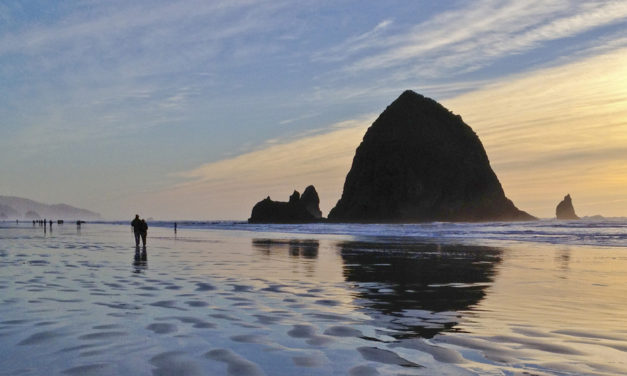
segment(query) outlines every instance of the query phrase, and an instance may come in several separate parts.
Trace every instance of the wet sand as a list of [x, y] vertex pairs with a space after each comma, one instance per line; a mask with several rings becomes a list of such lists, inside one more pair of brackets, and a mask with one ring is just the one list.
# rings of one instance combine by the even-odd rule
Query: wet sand
[[627, 373], [627, 249], [501, 242], [459, 244], [443, 241], [426, 241], [232, 231], [180, 230], [176, 237], [171, 229], [151, 228], [146, 255], [136, 254], [130, 227], [89, 223], [79, 230], [73, 225], [53, 226], [52, 232], [36, 227], [0, 227], [0, 375], [423, 375], [508, 374], [567, 375], [578, 374], [611, 375]]

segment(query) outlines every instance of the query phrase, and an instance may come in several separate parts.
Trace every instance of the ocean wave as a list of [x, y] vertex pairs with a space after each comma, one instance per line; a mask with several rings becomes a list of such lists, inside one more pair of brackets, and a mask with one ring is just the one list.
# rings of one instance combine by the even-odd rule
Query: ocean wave
[[[627, 247], [627, 218], [613, 218], [611, 219], [586, 219], [575, 221], [544, 220], [524, 222], [445, 223], [439, 222], [412, 224], [365, 224], [343, 223], [285, 224], [249, 224], [244, 221], [176, 221], [179, 230], [188, 229], [232, 230], [275, 233], [330, 235], [340, 235], [378, 239], [400, 238], [405, 240], [424, 239], [452, 240], [459, 241], [466, 239], [475, 241], [480, 240], [488, 241], [492, 240], [580, 245]], [[151, 221], [150, 226], [154, 227], [173, 228], [175, 221]], [[130, 221], [103, 221], [98, 223], [129, 225]]]

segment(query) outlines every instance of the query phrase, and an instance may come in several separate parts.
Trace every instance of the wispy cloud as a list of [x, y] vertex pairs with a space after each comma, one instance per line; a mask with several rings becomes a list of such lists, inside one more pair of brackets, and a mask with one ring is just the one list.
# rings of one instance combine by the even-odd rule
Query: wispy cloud
[[[267, 43], [262, 49], [254, 46], [264, 44], [260, 39], [240, 44], [235, 43], [243, 36], [262, 35], [280, 27], [274, 20], [286, 3], [281, 1], [261, 2], [243, 0], [233, 1], [206, 1], [174, 2], [162, 1], [114, 2], [95, 4], [86, 11], [82, 8], [59, 19], [38, 23], [33, 22], [0, 34], [0, 75], [3, 79], [0, 109], [4, 128], [14, 128], [16, 137], [8, 141], [22, 152], [31, 150], [45, 152], [83, 141], [105, 139], [187, 119], [190, 102], [214, 86], [222, 60], [242, 62], [255, 60], [255, 55], [270, 53]], [[5, 9], [2, 16], [10, 18], [11, 14]]]
[[[610, 25], [625, 20], [627, 16], [627, 4], [623, 1], [566, 1], [562, 0], [546, 1], [509, 1], [481, 0], [467, 3], [464, 7], [445, 12], [418, 25], [408, 25], [403, 29], [387, 34], [380, 32], [382, 28], [378, 26], [370, 32], [351, 38], [334, 48], [328, 50], [329, 59], [346, 60], [345, 71], [353, 73], [402, 66], [413, 64], [412, 73], [435, 76], [462, 71], [475, 70], [497, 59], [530, 50], [550, 41], [575, 36], [598, 27]], [[369, 52], [362, 57], [356, 54], [365, 50]]]
[[313, 57], [313, 61], [332, 62], [344, 60], [353, 55], [361, 51], [374, 48], [372, 47], [380, 46], [386, 42], [384, 33], [394, 21], [390, 19], [386, 19], [377, 24], [373, 29], [358, 35], [350, 37], [338, 45], [332, 47], [327, 50], [321, 51], [314, 53]]

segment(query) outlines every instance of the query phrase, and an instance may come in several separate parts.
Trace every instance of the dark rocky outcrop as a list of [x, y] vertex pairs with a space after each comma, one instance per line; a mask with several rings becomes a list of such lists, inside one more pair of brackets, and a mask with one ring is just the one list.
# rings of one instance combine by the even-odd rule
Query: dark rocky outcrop
[[304, 190], [302, 197], [297, 190], [291, 195], [288, 202], [273, 201], [269, 197], [259, 202], [253, 207], [251, 217], [248, 221], [250, 223], [292, 223], [315, 222], [321, 220], [322, 216], [319, 206], [319, 197], [313, 185], [311, 185]]
[[318, 194], [313, 185], [309, 185], [305, 190], [301, 196], [300, 201], [305, 208], [307, 212], [314, 216], [314, 218], [318, 219], [322, 218], [322, 213], [319, 207], [320, 201]]
[[566, 220], [575, 220], [580, 219], [575, 213], [574, 206], [573, 208], [572, 199], [568, 193], [561, 202], [557, 205], [556, 210], [556, 215], [557, 219]]
[[534, 217], [516, 208], [506, 196], [498, 179], [492, 169], [482, 144], [471, 128], [462, 121], [461, 117], [452, 113], [435, 101], [407, 90], [386, 109], [370, 127], [356, 151], [352, 166], [346, 178], [342, 197], [328, 215], [331, 221], [384, 222], [462, 221], [530, 220]]

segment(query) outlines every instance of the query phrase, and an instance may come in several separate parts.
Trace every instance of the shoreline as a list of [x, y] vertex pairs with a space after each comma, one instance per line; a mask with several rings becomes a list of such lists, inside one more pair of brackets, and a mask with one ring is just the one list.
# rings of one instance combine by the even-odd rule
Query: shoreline
[[[173, 229], [173, 224], [178, 223], [178, 236], [188, 231], [212, 230], [243, 231], [255, 233], [279, 233], [324, 236], [342, 236], [366, 238], [371, 240], [402, 239], [409, 241], [424, 241], [472, 243], [501, 242], [564, 245], [580, 246], [619, 247], [627, 247], [627, 219], [614, 218], [605, 220], [587, 220], [567, 221], [551, 219], [523, 222], [502, 222], [458, 223], [438, 222], [414, 224], [366, 224], [344, 223], [270, 224], [251, 224], [241, 221], [150, 221], [149, 225], [151, 229]], [[87, 228], [91, 224], [103, 225], [130, 226], [130, 221], [95, 221], [86, 223], [83, 227]], [[65, 228], [74, 228], [74, 224], [64, 224]]]

